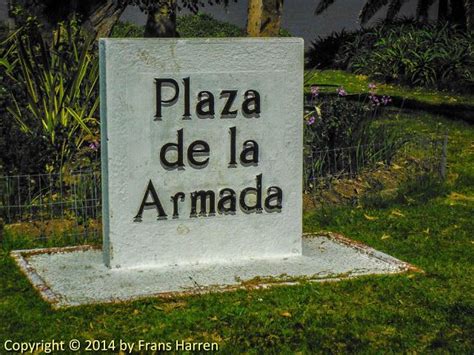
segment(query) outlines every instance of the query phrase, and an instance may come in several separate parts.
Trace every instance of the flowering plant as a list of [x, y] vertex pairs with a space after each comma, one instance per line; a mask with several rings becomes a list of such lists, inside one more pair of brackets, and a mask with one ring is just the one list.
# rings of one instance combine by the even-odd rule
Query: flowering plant
[[304, 117], [304, 143], [305, 175], [305, 188], [312, 189], [315, 179], [329, 175], [336, 176], [347, 174], [352, 175], [368, 165], [383, 161], [389, 163], [404, 142], [398, 134], [388, 133], [384, 125], [371, 125], [375, 118], [381, 113], [381, 109], [390, 104], [391, 98], [386, 95], [380, 96], [376, 94], [377, 85], [371, 82], [368, 87], [368, 95], [357, 95], [363, 100], [354, 101], [343, 86], [338, 87], [333, 95], [322, 94], [317, 86], [311, 86], [311, 94]]
[[375, 108], [382, 105], [382, 106], [386, 106], [392, 102], [392, 100], [390, 96], [383, 95], [382, 97], [377, 96], [376, 93], [376, 84], [372, 83], [369, 83], [368, 87], [369, 89], [369, 93], [368, 98], [371, 105]]
[[380, 108], [389, 105], [392, 101], [391, 97], [386, 95], [380, 96], [376, 94], [377, 85], [369, 82], [367, 99], [362, 101], [357, 101], [349, 100], [350, 96], [343, 86], [337, 87], [335, 96], [327, 95], [322, 95], [319, 87], [315, 85], [311, 85], [310, 94], [310, 104], [307, 108], [304, 118], [305, 128], [305, 144], [313, 150], [335, 149], [356, 146], [363, 143], [370, 139], [369, 128], [371, 122], [379, 112]]

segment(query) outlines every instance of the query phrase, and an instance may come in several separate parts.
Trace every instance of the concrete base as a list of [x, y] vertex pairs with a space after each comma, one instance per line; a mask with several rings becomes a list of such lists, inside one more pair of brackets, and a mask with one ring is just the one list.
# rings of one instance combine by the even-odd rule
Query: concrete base
[[11, 255], [44, 299], [57, 308], [87, 304], [123, 301], [152, 296], [173, 296], [206, 292], [232, 290], [240, 288], [259, 288], [279, 284], [292, 284], [302, 280], [320, 281], [335, 280], [362, 275], [398, 273], [416, 269], [411, 265], [368, 247], [331, 233], [326, 235], [304, 235], [303, 240], [303, 256], [282, 259], [248, 260], [237, 263], [217, 264], [200, 264], [143, 269], [109, 269], [103, 264], [102, 251], [89, 246], [13, 251]]

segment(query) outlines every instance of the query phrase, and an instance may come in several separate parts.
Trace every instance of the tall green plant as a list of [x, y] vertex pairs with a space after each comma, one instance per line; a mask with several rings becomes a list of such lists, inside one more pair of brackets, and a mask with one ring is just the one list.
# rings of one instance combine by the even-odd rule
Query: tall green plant
[[[41, 135], [53, 149], [55, 155], [46, 170], [57, 171], [63, 169], [64, 165], [72, 160], [78, 151], [90, 137], [97, 134], [97, 121], [96, 115], [99, 103], [98, 92], [98, 61], [92, 50], [92, 39], [85, 38], [74, 21], [65, 24], [61, 24], [55, 32], [52, 43], [48, 46], [39, 33], [35, 36], [31, 36], [31, 31], [17, 31], [4, 45], [10, 46], [5, 50], [4, 58], [11, 66], [6, 72], [23, 90], [26, 95], [26, 99], [17, 97], [12, 93], [12, 103], [8, 111], [21, 127], [23, 131], [31, 135]], [[17, 68], [15, 76], [12, 67]]]
[[[474, 88], [474, 38], [472, 34], [468, 34], [458, 31], [456, 27], [446, 25], [441, 27], [427, 26], [423, 28], [417, 28], [410, 26], [405, 26], [402, 30], [395, 28], [388, 28], [366, 33], [365, 37], [370, 36], [376, 40], [370, 47], [364, 46], [354, 50], [353, 45], [349, 44], [342, 50], [353, 54], [348, 61], [348, 67], [355, 72], [369, 75], [379, 80], [384, 80], [390, 82], [396, 82], [412, 86], [435, 87], [439, 89], [448, 89], [471, 92]], [[347, 60], [343, 56], [342, 60]]]

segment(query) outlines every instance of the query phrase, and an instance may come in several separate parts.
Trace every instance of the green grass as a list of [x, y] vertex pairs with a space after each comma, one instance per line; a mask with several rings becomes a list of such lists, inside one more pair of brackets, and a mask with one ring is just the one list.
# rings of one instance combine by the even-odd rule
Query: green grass
[[330, 207], [304, 215], [304, 229], [308, 232], [327, 230], [338, 232], [420, 267], [425, 272], [392, 276], [365, 277], [335, 283], [303, 284], [291, 287], [281, 286], [266, 290], [236, 292], [167, 299], [151, 299], [114, 305], [85, 306], [55, 311], [42, 301], [8, 255], [7, 248], [0, 251], [0, 354], [5, 340], [26, 341], [85, 339], [164, 342], [185, 339], [191, 341], [217, 341], [223, 353], [262, 352], [346, 353], [355, 351], [366, 353], [411, 352], [472, 353], [474, 348], [474, 221], [472, 217], [474, 208], [474, 127], [459, 121], [452, 121], [427, 114], [411, 112], [393, 115], [385, 120], [393, 129], [429, 137], [439, 136], [448, 128], [450, 137], [448, 182], [441, 190], [427, 190], [412, 182], [401, 190], [410, 194], [405, 201], [395, 199], [382, 208], [374, 208], [370, 205]]
[[[389, 95], [395, 97], [407, 98], [434, 105], [443, 104], [460, 105], [458, 104], [474, 105], [474, 96], [470, 95], [463, 95], [447, 92], [443, 92], [421, 88], [415, 88], [403, 87], [396, 85], [377, 83], [377, 94], [382, 95]], [[364, 75], [356, 75], [340, 70], [316, 70], [310, 83], [337, 85], [343, 86], [350, 94], [368, 93], [368, 83], [374, 82]], [[324, 91], [335, 91], [332, 88], [323, 90]]]

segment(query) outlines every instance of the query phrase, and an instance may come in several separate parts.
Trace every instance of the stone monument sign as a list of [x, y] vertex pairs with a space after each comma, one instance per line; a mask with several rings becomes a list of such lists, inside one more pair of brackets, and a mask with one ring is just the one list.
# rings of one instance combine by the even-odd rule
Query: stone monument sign
[[204, 263], [219, 263], [237, 260], [298, 256], [302, 251], [302, 156], [303, 40], [295, 38], [256, 39], [101, 39], [100, 45], [104, 250], [105, 264], [112, 268], [148, 267]]
[[178, 295], [217, 290], [231, 290], [245, 286], [247, 280], [264, 286], [300, 280], [340, 279], [362, 275], [405, 272], [417, 268], [336, 234], [302, 236], [303, 41], [295, 38], [250, 38], [246, 39], [104, 39], [99, 41], [100, 59], [103, 230], [104, 234], [103, 251], [87, 245], [70, 247], [12, 251], [11, 255], [44, 299], [56, 308], [174, 294]]

